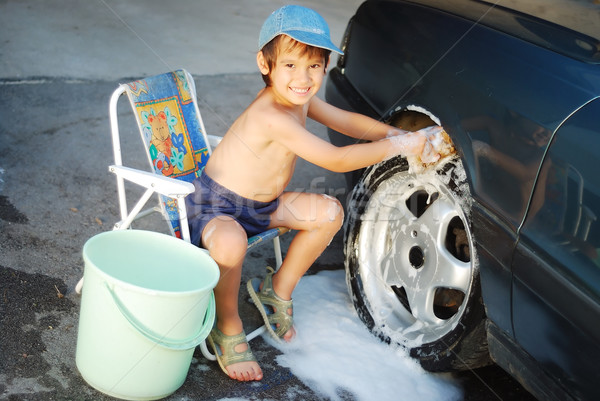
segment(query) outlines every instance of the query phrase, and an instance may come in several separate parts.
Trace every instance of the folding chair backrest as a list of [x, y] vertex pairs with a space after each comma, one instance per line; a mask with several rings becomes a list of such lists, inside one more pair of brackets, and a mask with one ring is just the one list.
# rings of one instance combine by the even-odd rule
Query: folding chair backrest
[[[186, 70], [175, 71], [132, 82], [125, 85], [127, 94], [134, 112], [147, 153], [152, 171], [158, 174], [190, 182], [201, 174], [211, 152], [208, 140], [196, 101], [196, 93], [193, 78]], [[171, 232], [175, 237], [182, 238], [176, 200], [160, 195], [160, 203], [164, 213], [170, 224]]]

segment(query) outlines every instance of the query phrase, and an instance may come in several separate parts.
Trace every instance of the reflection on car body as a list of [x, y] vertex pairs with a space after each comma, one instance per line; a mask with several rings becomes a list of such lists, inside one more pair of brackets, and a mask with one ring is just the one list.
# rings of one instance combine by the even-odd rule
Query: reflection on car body
[[[404, 159], [393, 159], [347, 177], [353, 191], [348, 202], [345, 251], [348, 287], [359, 315], [372, 332], [386, 341], [406, 346], [426, 370], [443, 371], [466, 369], [497, 362], [540, 399], [596, 399], [598, 395], [600, 346], [600, 180], [597, 165], [600, 136], [600, 4], [577, 0], [556, 0], [551, 7], [540, 1], [415, 0], [367, 0], [349, 23], [342, 43], [345, 53], [330, 73], [326, 90], [327, 100], [337, 106], [367, 114], [408, 130], [440, 123], [454, 143], [456, 153], [415, 175]], [[344, 137], [330, 130], [331, 142], [340, 145], [346, 144]]]

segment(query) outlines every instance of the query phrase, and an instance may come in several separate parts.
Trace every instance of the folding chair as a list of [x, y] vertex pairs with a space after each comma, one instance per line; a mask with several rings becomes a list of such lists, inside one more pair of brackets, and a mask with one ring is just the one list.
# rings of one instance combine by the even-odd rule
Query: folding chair
[[[171, 234], [188, 242], [190, 238], [184, 198], [195, 190], [191, 182], [200, 175], [214, 147], [219, 143], [220, 137], [207, 135], [198, 107], [194, 80], [186, 70], [179, 70], [120, 85], [112, 94], [109, 105], [109, 114], [115, 163], [108, 170], [116, 175], [121, 220], [115, 224], [113, 230], [130, 229], [133, 222], [154, 212], [162, 212], [168, 223]], [[150, 165], [151, 172], [143, 171], [123, 166], [117, 111], [118, 100], [126, 92], [134, 112]], [[274, 228], [248, 239], [248, 249], [273, 240], [277, 268], [281, 265], [282, 260], [279, 236], [289, 230], [285, 228]], [[132, 209], [128, 211], [125, 188], [125, 180], [141, 186], [146, 190]], [[159, 197], [159, 205], [142, 211], [147, 202], [156, 193]], [[248, 341], [264, 331], [264, 326], [247, 335]], [[202, 343], [202, 353], [209, 359], [215, 359]], [[77, 285], [76, 290], [79, 294], [83, 286], [83, 277]]]

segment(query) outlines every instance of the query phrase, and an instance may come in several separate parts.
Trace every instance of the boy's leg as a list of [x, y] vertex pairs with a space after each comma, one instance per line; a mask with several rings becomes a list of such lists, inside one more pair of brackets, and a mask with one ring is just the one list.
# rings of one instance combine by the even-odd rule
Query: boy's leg
[[[291, 299], [293, 291], [300, 279], [329, 244], [343, 223], [343, 209], [338, 200], [328, 195], [308, 193], [287, 192], [281, 195], [278, 208], [271, 216], [270, 228], [281, 226], [290, 228], [298, 231], [289, 247], [284, 261], [278, 272], [273, 275], [273, 288], [276, 294], [285, 300]], [[289, 334], [284, 335], [284, 339], [289, 341], [293, 336], [292, 328]]]
[[[233, 218], [226, 216], [219, 216], [212, 219], [203, 230], [202, 241], [205, 248], [209, 250], [210, 255], [217, 263], [220, 269], [220, 279], [214, 290], [216, 306], [217, 326], [222, 333], [228, 336], [237, 335], [243, 331], [243, 325], [238, 310], [238, 297], [243, 263], [247, 247], [247, 236], [243, 228]], [[230, 377], [241, 381], [258, 380], [262, 379], [262, 372], [257, 362], [243, 362], [230, 365], [226, 368]], [[248, 344], [240, 344], [234, 348], [238, 353], [247, 350]]]

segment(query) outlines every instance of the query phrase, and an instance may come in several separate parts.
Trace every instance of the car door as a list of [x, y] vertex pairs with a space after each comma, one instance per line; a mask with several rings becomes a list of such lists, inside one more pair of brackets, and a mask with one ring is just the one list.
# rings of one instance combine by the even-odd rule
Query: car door
[[522, 227], [513, 262], [513, 324], [516, 341], [539, 365], [576, 398], [591, 399], [597, 397], [600, 380], [598, 365], [600, 358], [600, 171], [598, 164], [600, 145], [600, 98], [588, 103], [570, 117], [555, 133], [541, 168], [526, 219]]

